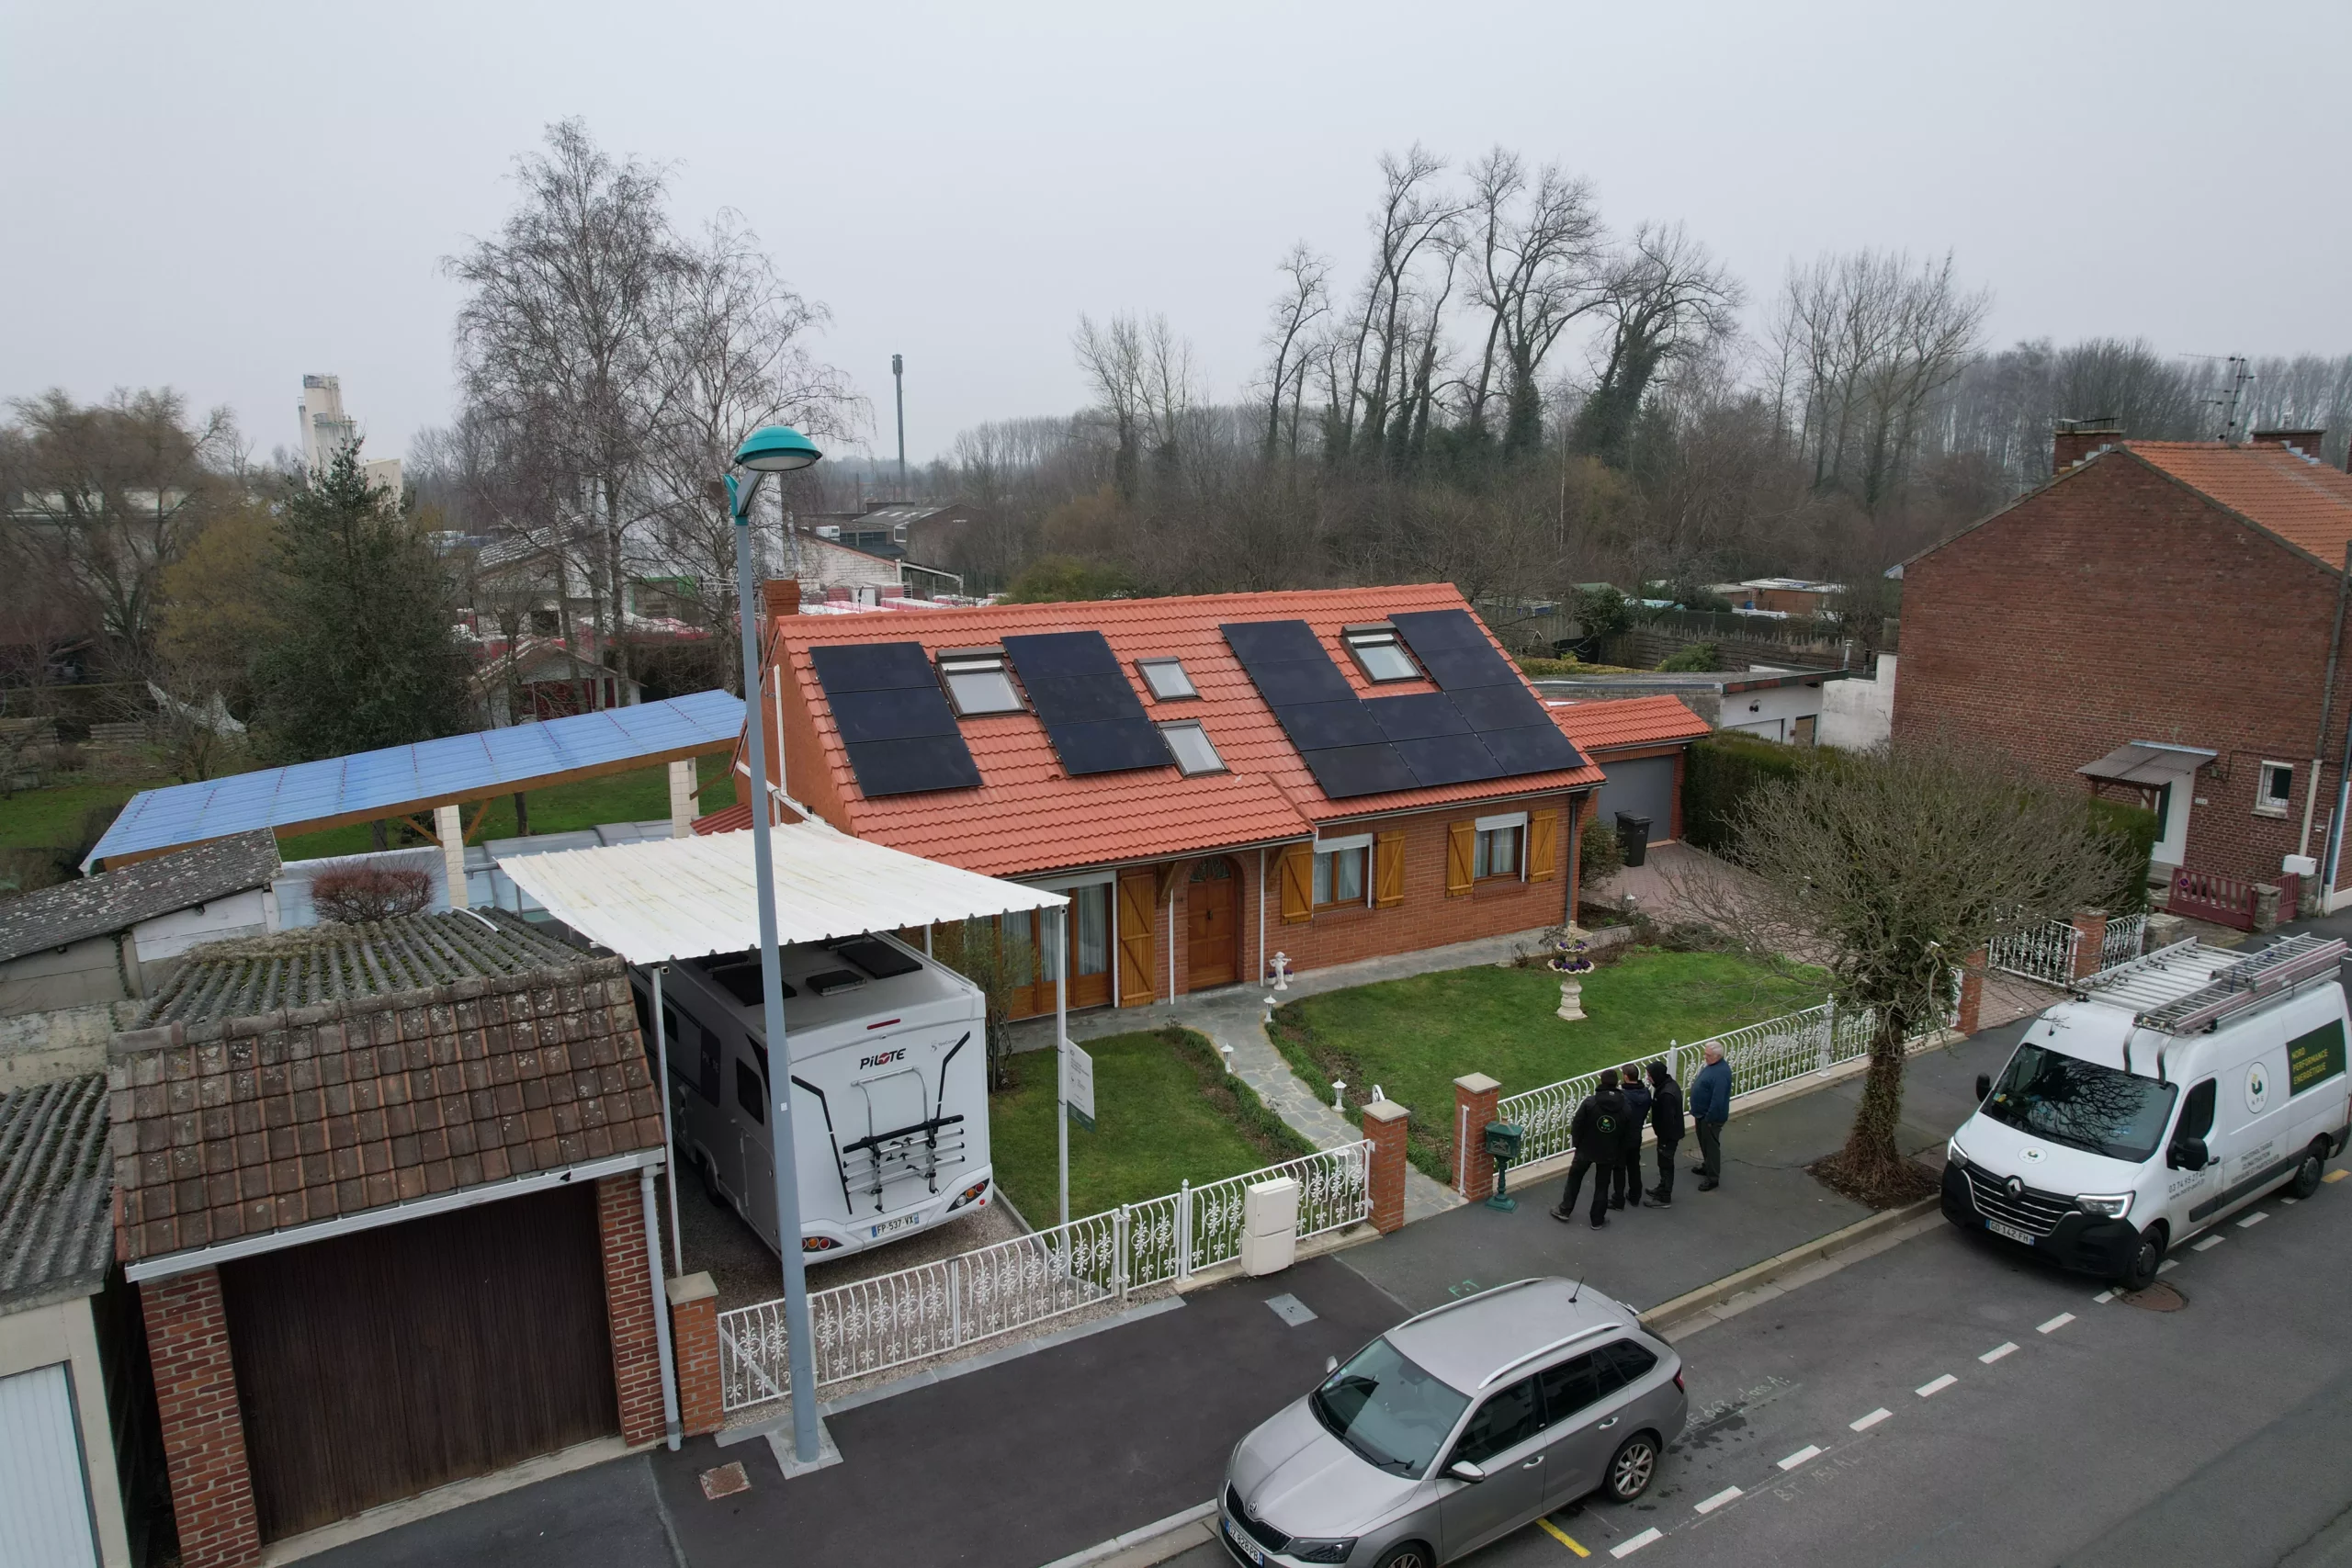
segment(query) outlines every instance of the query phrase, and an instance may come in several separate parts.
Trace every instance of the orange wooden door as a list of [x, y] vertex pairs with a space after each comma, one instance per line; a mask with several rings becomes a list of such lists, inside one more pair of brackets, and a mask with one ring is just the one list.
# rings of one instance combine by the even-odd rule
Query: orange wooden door
[[1212, 856], [1194, 864], [1187, 894], [1188, 991], [1235, 983], [1238, 978], [1238, 931], [1237, 878], [1229, 859]]
[[1150, 871], [1124, 874], [1117, 883], [1116, 915], [1118, 1004], [1125, 1008], [1147, 1004], [1155, 998], [1154, 880]]

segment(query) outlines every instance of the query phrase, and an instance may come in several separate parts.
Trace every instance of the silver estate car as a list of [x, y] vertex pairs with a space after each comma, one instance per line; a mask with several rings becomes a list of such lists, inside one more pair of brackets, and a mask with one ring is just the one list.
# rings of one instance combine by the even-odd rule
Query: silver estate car
[[1308, 1394], [1256, 1428], [1233, 1451], [1221, 1500], [1220, 1537], [1234, 1558], [1251, 1566], [1354, 1564], [1369, 1568], [1435, 1568], [1596, 1491], [1628, 1503], [1649, 1488], [1666, 1446], [1679, 1435], [1687, 1414], [1680, 1359], [1670, 1347], [1643, 1331], [1633, 1310], [1566, 1279], [1534, 1279], [1498, 1287], [1418, 1315], [1371, 1342]]

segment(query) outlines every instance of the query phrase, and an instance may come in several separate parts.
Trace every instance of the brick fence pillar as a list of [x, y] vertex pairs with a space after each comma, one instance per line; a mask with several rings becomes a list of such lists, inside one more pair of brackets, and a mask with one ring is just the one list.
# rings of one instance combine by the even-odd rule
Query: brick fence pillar
[[719, 1430], [724, 1419], [715, 1282], [707, 1272], [702, 1272], [668, 1280], [666, 1289], [671, 1312], [673, 1351], [676, 1359], [682, 1427], [684, 1437], [701, 1436]]
[[2079, 980], [2097, 974], [2103, 966], [2103, 952], [2108, 916], [2107, 911], [2101, 908], [2086, 908], [2075, 911], [2070, 922], [2076, 937], [2073, 957], [2073, 978]]
[[598, 1183], [598, 1222], [622, 1437], [633, 1446], [663, 1438], [665, 1427], [655, 1302], [648, 1257], [639, 1180], [632, 1173], [602, 1178]]
[[1383, 1100], [1363, 1106], [1362, 1130], [1372, 1145], [1370, 1162], [1371, 1218], [1377, 1230], [1385, 1234], [1400, 1229], [1405, 1221], [1405, 1195], [1408, 1164], [1407, 1150], [1408, 1108], [1399, 1102]]
[[1456, 1098], [1455, 1136], [1458, 1141], [1455, 1164], [1456, 1190], [1465, 1198], [1476, 1202], [1494, 1194], [1495, 1179], [1494, 1164], [1485, 1149], [1484, 1128], [1496, 1119], [1500, 1083], [1487, 1075], [1474, 1073], [1455, 1079]]
[[261, 1544], [220, 1282], [215, 1269], [205, 1269], [140, 1284], [173, 1506], [184, 1568], [236, 1568], [259, 1558]]
[[1962, 1035], [1973, 1035], [1980, 1027], [1984, 986], [1988, 958], [1987, 951], [1980, 948], [1964, 959], [1960, 996], [1954, 1027]]

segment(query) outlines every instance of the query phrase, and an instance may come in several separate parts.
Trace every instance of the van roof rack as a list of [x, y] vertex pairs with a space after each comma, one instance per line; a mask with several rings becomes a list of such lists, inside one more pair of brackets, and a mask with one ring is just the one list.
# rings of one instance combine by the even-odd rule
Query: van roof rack
[[2135, 1013], [2136, 1025], [2177, 1037], [2200, 1032], [2230, 1015], [2273, 1001], [2306, 983], [2335, 973], [2347, 953], [2347, 943], [2342, 938], [2324, 938], [2312, 931], [2291, 936], [2212, 971], [2202, 985]]

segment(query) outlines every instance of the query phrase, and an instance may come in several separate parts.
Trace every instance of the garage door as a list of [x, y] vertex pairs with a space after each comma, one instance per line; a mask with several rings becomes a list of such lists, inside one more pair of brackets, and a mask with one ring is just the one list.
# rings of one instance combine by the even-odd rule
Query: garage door
[[1676, 758], [1668, 756], [1624, 761], [1603, 761], [1606, 777], [1600, 792], [1600, 825], [1613, 829], [1615, 813], [1622, 812], [1647, 818], [1651, 823], [1649, 842], [1663, 842], [1672, 838]]
[[96, 1563], [91, 1513], [85, 1481], [67, 1366], [58, 1363], [0, 1378], [0, 1568], [81, 1568]]
[[231, 1262], [220, 1273], [263, 1539], [278, 1539], [395, 1499], [618, 1430], [616, 1401], [592, 1183], [579, 1184]]

